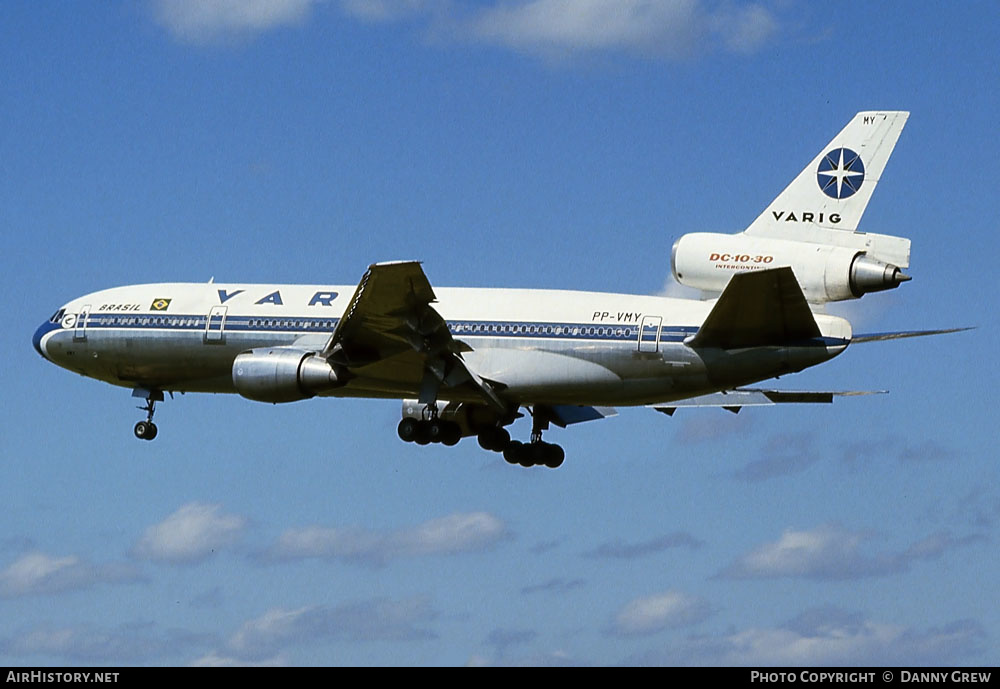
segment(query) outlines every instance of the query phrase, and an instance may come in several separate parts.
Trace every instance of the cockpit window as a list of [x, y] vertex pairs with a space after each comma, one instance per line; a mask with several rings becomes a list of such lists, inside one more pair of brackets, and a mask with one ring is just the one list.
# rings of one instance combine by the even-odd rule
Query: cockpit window
[[60, 322], [65, 312], [65, 308], [61, 308], [56, 312], [53, 315], [49, 320], [53, 323], [57, 323]]

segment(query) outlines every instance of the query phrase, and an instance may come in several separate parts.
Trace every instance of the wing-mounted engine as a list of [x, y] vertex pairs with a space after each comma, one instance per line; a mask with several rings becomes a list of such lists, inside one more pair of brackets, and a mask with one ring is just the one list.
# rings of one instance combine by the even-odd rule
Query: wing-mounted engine
[[342, 386], [346, 384], [347, 370], [340, 369], [315, 353], [295, 348], [275, 347], [248, 350], [238, 355], [234, 360], [232, 372], [234, 386], [239, 394], [251, 400], [274, 403], [282, 403], [307, 399]]
[[788, 266], [792, 269], [808, 302], [821, 303], [859, 298], [866, 293], [892, 289], [911, 278], [901, 271], [908, 265], [909, 240], [881, 235], [830, 233], [829, 237], [837, 243], [824, 243], [754, 236], [745, 234], [692, 233], [682, 236], [672, 247], [672, 269], [675, 279], [681, 284], [707, 292], [722, 292], [734, 274]]

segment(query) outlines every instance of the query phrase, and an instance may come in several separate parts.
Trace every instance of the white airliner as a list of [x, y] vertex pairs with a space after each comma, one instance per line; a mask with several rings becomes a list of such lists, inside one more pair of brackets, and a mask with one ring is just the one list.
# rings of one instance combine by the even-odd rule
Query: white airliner
[[[281, 403], [316, 397], [372, 397], [404, 400], [398, 435], [406, 441], [452, 445], [468, 435], [512, 463], [558, 467], [564, 450], [540, 437], [552, 422], [560, 426], [614, 415], [614, 406], [648, 406], [671, 415], [678, 407], [740, 407], [791, 402], [831, 402], [837, 392], [795, 392], [743, 387], [830, 360], [853, 342], [945, 332], [933, 331], [854, 336], [849, 321], [823, 312], [823, 304], [896, 287], [908, 279], [909, 239], [856, 231], [858, 224], [906, 121], [907, 112], [863, 112], [856, 115], [744, 232], [735, 234], [687, 233], [672, 246], [672, 270], [677, 282], [702, 290], [703, 300], [553, 290], [432, 288], [418, 261], [371, 264], [358, 285], [154, 284], [112, 288], [74, 299], [57, 310], [34, 334], [34, 346], [45, 359], [72, 371], [133, 390], [133, 396], [145, 399], [147, 416], [134, 427], [136, 437], [150, 441], [158, 433], [152, 415], [164, 392], [235, 392], [254, 401]], [[533, 420], [529, 443], [512, 440], [506, 429], [525, 409]]]

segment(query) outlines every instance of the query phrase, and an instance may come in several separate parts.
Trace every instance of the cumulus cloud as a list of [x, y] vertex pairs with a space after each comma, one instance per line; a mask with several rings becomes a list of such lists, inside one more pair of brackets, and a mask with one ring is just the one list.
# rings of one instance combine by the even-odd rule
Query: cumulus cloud
[[662, 552], [671, 549], [682, 547], [693, 549], [699, 548], [704, 543], [685, 532], [674, 532], [669, 534], [649, 540], [631, 544], [618, 540], [604, 543], [593, 550], [586, 552], [584, 556], [596, 558], [634, 559]]
[[34, 551], [23, 555], [0, 572], [0, 595], [8, 597], [59, 592], [87, 588], [97, 584], [137, 580], [139, 575], [133, 568], [124, 564], [114, 564], [94, 565], [76, 556], [54, 557], [41, 552]]
[[378, 532], [359, 527], [338, 528], [315, 526], [286, 530], [275, 545], [264, 555], [269, 559], [284, 560], [314, 557], [345, 560], [380, 565], [397, 558], [433, 555], [448, 555], [487, 549], [508, 536], [504, 521], [488, 513], [475, 512], [455, 514], [425, 522], [412, 528], [386, 532]]
[[[450, 35], [452, 40], [500, 46], [518, 52], [537, 55], [560, 56], [613, 52], [678, 59], [717, 50], [744, 53], [755, 52], [778, 34], [781, 25], [773, 12], [761, 3], [712, 2], [708, 0], [495, 0], [474, 5], [447, 0], [340, 0], [338, 6], [342, 15], [362, 22], [383, 23], [408, 20], [432, 27], [436, 35]], [[252, 36], [273, 29], [305, 22], [317, 0], [156, 0], [154, 16], [159, 23], [181, 41], [202, 43], [229, 37]]]
[[437, 634], [423, 627], [437, 616], [423, 597], [403, 600], [380, 599], [331, 607], [323, 606], [309, 606], [291, 610], [279, 608], [269, 610], [259, 617], [246, 622], [232, 635], [227, 644], [228, 655], [211, 654], [213, 658], [224, 659], [234, 657], [241, 660], [263, 660], [271, 662], [280, 657], [283, 649], [317, 641], [409, 641], [436, 638]]
[[133, 549], [135, 556], [145, 559], [180, 564], [202, 561], [220, 549], [237, 541], [246, 527], [246, 520], [240, 516], [224, 514], [220, 505], [206, 504], [194, 502], [184, 505], [160, 523], [149, 527]]
[[977, 536], [956, 538], [945, 532], [939, 532], [914, 543], [902, 552], [867, 554], [863, 545], [871, 538], [866, 534], [847, 530], [837, 525], [824, 525], [812, 530], [786, 530], [778, 541], [761, 545], [732, 563], [720, 576], [731, 578], [768, 578], [797, 577], [828, 580], [839, 580], [891, 574], [907, 570], [914, 562], [938, 557], [949, 550], [981, 540]]
[[186, 42], [203, 43], [226, 38], [251, 36], [280, 27], [299, 24], [306, 19], [315, 0], [157, 0], [154, 5], [154, 16], [157, 22], [177, 38]]
[[612, 627], [612, 632], [618, 635], [625, 636], [649, 635], [667, 629], [693, 625], [706, 619], [711, 613], [710, 606], [704, 599], [673, 590], [635, 599], [624, 606], [615, 617]]
[[150, 663], [159, 658], [188, 650], [197, 640], [190, 635], [158, 633], [151, 624], [130, 624], [107, 630], [90, 625], [51, 626], [43, 625], [14, 632], [9, 637], [0, 639], [0, 654], [15, 657], [27, 657], [48, 656], [85, 663]]
[[499, 4], [484, 10], [472, 24], [473, 34], [479, 39], [504, 45], [515, 49], [535, 52], [562, 51], [626, 50], [647, 53], [653, 52], [676, 56], [688, 54], [699, 41], [703, 40], [706, 26], [700, 15], [699, 3], [695, 0], [532, 0], [528, 2]]
[[962, 658], [981, 652], [985, 635], [981, 624], [970, 620], [955, 621], [943, 626], [923, 630], [871, 620], [836, 608], [816, 608], [776, 627], [754, 627], [718, 636], [698, 636], [630, 660], [631, 664], [707, 665], [736, 666], [835, 666], [950, 665]]

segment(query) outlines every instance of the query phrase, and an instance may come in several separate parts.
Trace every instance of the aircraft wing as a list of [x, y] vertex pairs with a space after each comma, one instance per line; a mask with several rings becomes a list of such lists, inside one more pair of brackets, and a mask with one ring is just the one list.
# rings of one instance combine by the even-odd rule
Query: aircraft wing
[[900, 339], [933, 335], [961, 332], [973, 329], [975, 327], [961, 327], [956, 328], [920, 331], [905, 331], [865, 334], [854, 335], [851, 340], [851, 344], [859, 343]]
[[421, 403], [433, 402], [440, 386], [472, 385], [490, 405], [502, 409], [506, 408], [491, 385], [473, 372], [462, 359], [462, 353], [472, 350], [467, 344], [453, 338], [446, 322], [431, 305], [437, 298], [418, 261], [377, 263], [369, 266], [344, 313], [320, 354], [331, 362], [351, 370], [377, 368], [380, 374], [399, 381], [412, 381], [419, 384]]
[[789, 403], [832, 403], [834, 398], [840, 396], [855, 396], [873, 394], [886, 394], [887, 391], [795, 391], [738, 388], [672, 402], [649, 405], [651, 408], [671, 416], [678, 408], [711, 407], [722, 408], [737, 414], [743, 406], [768, 406]]

